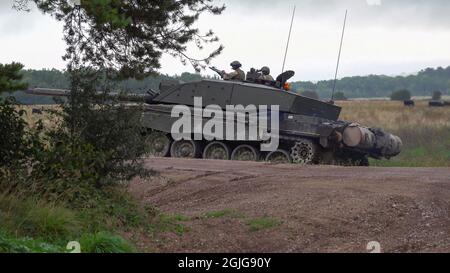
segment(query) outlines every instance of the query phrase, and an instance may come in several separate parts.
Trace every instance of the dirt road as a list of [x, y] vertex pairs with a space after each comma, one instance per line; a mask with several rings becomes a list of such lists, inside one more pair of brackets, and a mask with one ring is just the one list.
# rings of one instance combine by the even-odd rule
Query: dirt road
[[155, 206], [165, 213], [188, 216], [179, 223], [186, 228], [178, 234], [167, 232], [156, 240], [142, 242], [151, 251], [180, 252], [366, 252], [367, 244], [372, 241], [380, 242], [382, 252], [450, 252], [450, 168], [350, 168], [325, 166], [307, 167], [292, 165], [272, 165], [264, 163], [254, 163], [169, 159], [149, 159], [146, 165], [160, 172], [162, 176], [151, 181], [134, 181], [131, 186], [132, 193], [144, 202]]

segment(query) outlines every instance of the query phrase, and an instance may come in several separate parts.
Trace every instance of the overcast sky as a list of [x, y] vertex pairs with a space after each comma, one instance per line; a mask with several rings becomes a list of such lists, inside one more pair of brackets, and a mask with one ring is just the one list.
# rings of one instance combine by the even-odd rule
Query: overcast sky
[[[224, 53], [213, 61], [215, 66], [228, 70], [230, 61], [239, 60], [244, 64], [244, 69], [268, 65], [275, 76], [281, 72], [282, 63], [293, 6], [297, 6], [290, 48], [286, 68], [297, 71], [294, 80], [319, 80], [333, 78], [345, 9], [349, 12], [341, 62], [339, 77], [374, 74], [399, 75], [413, 73], [427, 67], [450, 66], [450, 2], [446, 0], [288, 0], [284, 1], [266, 0], [217, 0], [218, 4], [225, 3], [227, 8], [221, 16], [204, 15], [198, 23], [199, 28], [206, 31], [212, 28], [220, 38], [220, 43], [225, 46]], [[61, 58], [66, 48], [62, 38], [62, 25], [50, 17], [42, 15], [35, 10], [30, 13], [20, 12], [11, 9], [11, 0], [0, 0], [0, 63], [16, 61], [22, 62], [27, 68], [54, 68], [63, 69], [65, 65]], [[184, 66], [171, 56], [163, 56], [161, 73], [179, 74], [185, 71], [194, 72], [191, 66]], [[193, 50], [188, 53], [194, 57], [199, 57], [207, 53]]]

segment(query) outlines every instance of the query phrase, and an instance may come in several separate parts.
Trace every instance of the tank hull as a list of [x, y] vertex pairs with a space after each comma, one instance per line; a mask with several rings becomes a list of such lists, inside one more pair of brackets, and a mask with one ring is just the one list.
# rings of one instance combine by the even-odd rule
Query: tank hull
[[[343, 121], [333, 121], [321, 118], [289, 113], [280, 113], [279, 132], [279, 138], [280, 146], [290, 154], [292, 148], [298, 141], [309, 140], [318, 148], [316, 158], [313, 163], [329, 163], [334, 164], [336, 158], [346, 159], [353, 158], [361, 159], [371, 157], [376, 159], [389, 158], [396, 156], [401, 152], [402, 142], [398, 137], [378, 129], [369, 128], [363, 127], [357, 124]], [[142, 123], [145, 128], [151, 131], [161, 132], [165, 134], [173, 141], [172, 134], [172, 126], [180, 117], [172, 117], [172, 111], [175, 105], [159, 104], [147, 105], [142, 117]], [[260, 138], [256, 139], [248, 139], [250, 138], [236, 140], [238, 132], [235, 131], [233, 140], [228, 140], [225, 138], [214, 139], [214, 136], [203, 135], [201, 139], [196, 139], [203, 147], [214, 141], [220, 141], [224, 143], [232, 149], [238, 145], [245, 143], [249, 144], [257, 148], [264, 140]], [[194, 123], [196, 118], [198, 123], [199, 117], [192, 116], [190, 132], [192, 132], [191, 139], [195, 139], [194, 132], [195, 132]], [[204, 117], [200, 117], [202, 129], [212, 118]], [[223, 122], [223, 131], [226, 132], [228, 122], [224, 117]], [[245, 131], [245, 136], [249, 136], [250, 127], [244, 125]], [[325, 154], [331, 154], [331, 160], [325, 161]], [[239, 121], [235, 121], [234, 127], [239, 129]], [[194, 113], [194, 107], [189, 107], [191, 113]]]

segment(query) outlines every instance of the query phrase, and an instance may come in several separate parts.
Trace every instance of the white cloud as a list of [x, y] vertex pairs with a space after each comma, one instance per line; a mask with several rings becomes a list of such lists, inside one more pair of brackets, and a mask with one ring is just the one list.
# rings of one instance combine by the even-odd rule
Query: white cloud
[[[216, 66], [227, 69], [231, 61], [238, 59], [243, 63], [246, 69], [253, 67], [270, 66], [274, 74], [280, 73], [293, 4], [298, 5], [286, 67], [297, 71], [296, 80], [314, 80], [333, 78], [345, 8], [349, 10], [347, 29], [343, 50], [340, 77], [354, 75], [377, 74], [398, 74], [415, 72], [428, 66], [450, 66], [450, 56], [447, 51], [450, 46], [450, 20], [446, 13], [450, 11], [450, 4], [439, 0], [421, 1], [404, 0], [382, 1], [382, 5], [367, 6], [366, 0], [326, 0], [258, 1], [227, 0], [227, 9], [222, 16], [205, 15], [200, 17], [199, 28], [206, 31], [211, 28], [217, 33], [225, 47], [224, 53], [213, 61]], [[19, 61], [23, 63], [29, 68], [64, 68], [65, 64], [61, 59], [65, 49], [65, 45], [62, 39], [62, 24], [35, 11], [28, 14], [10, 10], [10, 6], [0, 0], [0, 36], [3, 40], [0, 44], [0, 63]], [[192, 67], [182, 65], [178, 60], [168, 56], [163, 56], [161, 73], [180, 74], [185, 71], [193, 72]], [[207, 51], [190, 50], [189, 54], [195, 57], [206, 55]]]
[[378, 6], [382, 5], [382, 0], [366, 0], [367, 4], [370, 6]]

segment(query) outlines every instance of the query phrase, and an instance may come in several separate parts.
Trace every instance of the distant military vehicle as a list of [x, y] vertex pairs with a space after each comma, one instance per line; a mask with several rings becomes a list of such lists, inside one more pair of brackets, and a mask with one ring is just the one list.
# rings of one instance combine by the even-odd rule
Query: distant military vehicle
[[433, 100], [429, 101], [429, 106], [432, 107], [441, 107], [450, 106], [450, 101], [438, 100]]
[[32, 110], [32, 114], [35, 115], [41, 115], [42, 114], [42, 110], [41, 109], [33, 108]]
[[[331, 164], [368, 166], [368, 156], [377, 159], [390, 158], [400, 154], [402, 143], [399, 137], [385, 132], [381, 129], [364, 127], [356, 123], [338, 120], [342, 109], [334, 104], [304, 97], [296, 93], [288, 91], [286, 83], [295, 73], [289, 70], [277, 77], [275, 81], [260, 80], [256, 70], [252, 70], [247, 75], [247, 80], [242, 82], [217, 80], [203, 80], [195, 82], [185, 83], [174, 81], [162, 82], [159, 87], [159, 91], [150, 90], [146, 96], [133, 95], [129, 96], [119, 96], [120, 99], [130, 101], [141, 101], [145, 103], [145, 110], [142, 116], [142, 125], [148, 132], [148, 144], [151, 156], [170, 157], [253, 161], [264, 160], [271, 162], [276, 162], [304, 164]], [[223, 109], [228, 105], [279, 105], [280, 145], [278, 150], [270, 152], [261, 152], [260, 147], [262, 140], [252, 141], [226, 141], [218, 139], [210, 141], [202, 140], [180, 140], [174, 141], [171, 135], [171, 127], [178, 119], [171, 116], [172, 108], [177, 105], [194, 106], [194, 97], [201, 97], [204, 105], [217, 105]], [[32, 94], [66, 96], [68, 91], [45, 89], [34, 89], [27, 92]]]

